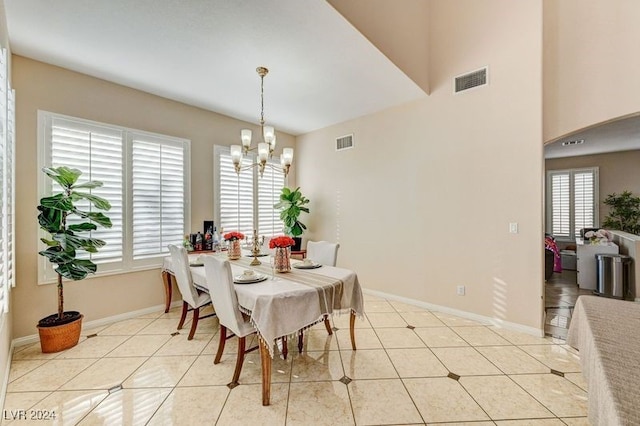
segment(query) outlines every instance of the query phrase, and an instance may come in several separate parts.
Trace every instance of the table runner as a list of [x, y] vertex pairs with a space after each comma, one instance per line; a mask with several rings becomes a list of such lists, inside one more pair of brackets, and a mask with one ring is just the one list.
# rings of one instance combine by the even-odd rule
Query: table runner
[[[260, 337], [267, 343], [272, 357], [273, 355], [273, 343], [280, 337], [294, 335], [300, 331], [312, 326], [323, 320], [325, 315], [334, 315], [353, 312], [360, 317], [363, 313], [363, 300], [361, 288], [356, 274], [348, 269], [326, 266], [315, 269], [300, 270], [293, 268], [291, 272], [282, 274], [276, 272], [275, 281], [271, 279], [272, 270], [267, 258], [260, 266], [250, 266], [250, 258], [244, 257], [238, 260], [230, 261], [234, 276], [242, 274], [245, 269], [251, 269], [269, 276], [269, 280], [255, 284], [236, 284], [235, 288], [241, 310], [249, 316]], [[207, 288], [204, 267], [191, 267], [194, 283], [200, 287]], [[171, 270], [171, 258], [166, 258], [163, 265], [164, 270]]]
[[589, 403], [588, 414], [590, 422], [597, 425], [640, 425], [640, 304], [637, 303], [592, 296], [580, 296], [576, 303], [568, 334], [567, 343], [580, 351], [580, 360], [583, 374], [588, 383], [588, 395]]

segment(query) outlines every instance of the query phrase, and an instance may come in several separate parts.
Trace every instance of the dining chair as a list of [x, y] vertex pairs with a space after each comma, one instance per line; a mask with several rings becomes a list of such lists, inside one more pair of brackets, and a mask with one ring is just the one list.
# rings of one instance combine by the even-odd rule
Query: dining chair
[[227, 336], [227, 330], [231, 330], [238, 339], [238, 348], [235, 369], [232, 381], [228, 386], [233, 388], [237, 385], [246, 353], [257, 349], [257, 347], [246, 350], [246, 336], [254, 333], [255, 329], [247, 318], [240, 312], [233, 281], [231, 267], [229, 261], [216, 258], [212, 256], [204, 256], [204, 265], [207, 284], [210, 293], [215, 302], [214, 306], [218, 316], [220, 327], [218, 349], [213, 364], [219, 364], [223, 353]]
[[333, 243], [325, 241], [307, 241], [307, 250], [306, 257], [311, 260], [323, 265], [332, 266], [336, 266], [337, 257], [337, 253], [340, 246], [338, 243]]
[[[195, 288], [189, 267], [188, 255], [185, 248], [172, 245], [168, 245], [172, 261], [172, 268], [177, 284], [179, 290], [182, 296], [183, 303], [181, 317], [177, 329], [182, 329], [189, 309], [193, 311], [193, 315], [191, 327], [187, 340], [192, 340], [194, 336], [200, 316], [200, 308], [212, 303], [210, 295]], [[201, 317], [206, 318], [215, 315], [215, 313]]]
[[[306, 248], [307, 251], [306, 258], [323, 265], [330, 266], [335, 266], [337, 259], [337, 253], [340, 246], [338, 243], [333, 243], [325, 241], [308, 241]], [[325, 327], [329, 335], [334, 334], [328, 317], [326, 314], [324, 320]], [[298, 341], [298, 347], [300, 352], [302, 351], [303, 343], [303, 333], [300, 331]]]

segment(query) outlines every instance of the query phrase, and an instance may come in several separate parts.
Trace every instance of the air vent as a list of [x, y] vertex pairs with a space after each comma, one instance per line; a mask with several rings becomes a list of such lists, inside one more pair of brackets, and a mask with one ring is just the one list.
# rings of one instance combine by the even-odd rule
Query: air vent
[[349, 134], [351, 135], [347, 135], [337, 138], [336, 139], [336, 151], [340, 151], [343, 150], [353, 148], [354, 145], [353, 134]]
[[458, 93], [474, 88], [486, 85], [488, 84], [488, 66], [483, 68], [463, 75], [458, 76], [454, 78], [454, 93]]

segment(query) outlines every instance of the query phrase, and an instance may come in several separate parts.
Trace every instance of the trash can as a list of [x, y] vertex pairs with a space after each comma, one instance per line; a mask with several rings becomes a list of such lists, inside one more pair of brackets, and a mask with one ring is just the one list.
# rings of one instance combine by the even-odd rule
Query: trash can
[[630, 256], [618, 254], [596, 254], [597, 278], [597, 285], [595, 293], [601, 296], [623, 299], [627, 297], [629, 290], [630, 268], [632, 260]]

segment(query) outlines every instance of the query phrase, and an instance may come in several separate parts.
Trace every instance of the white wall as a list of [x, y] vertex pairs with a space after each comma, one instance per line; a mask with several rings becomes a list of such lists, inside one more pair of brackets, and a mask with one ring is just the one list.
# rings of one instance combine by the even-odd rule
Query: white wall
[[[324, 129], [298, 137], [298, 181], [303, 191], [312, 201], [308, 238], [335, 240], [341, 243], [338, 264], [357, 270], [363, 287], [524, 325], [539, 330], [542, 326], [542, 158], [541, 65], [542, 15], [541, 1], [475, 0], [435, 0], [430, 3], [429, 22], [431, 97]], [[487, 65], [490, 69], [490, 86], [453, 96], [452, 77]], [[355, 133], [355, 149], [335, 153], [335, 137]], [[519, 222], [519, 234], [508, 234], [509, 222]], [[456, 297], [456, 285], [466, 285], [467, 295]], [[415, 50], [426, 48], [421, 40], [415, 40]]]

